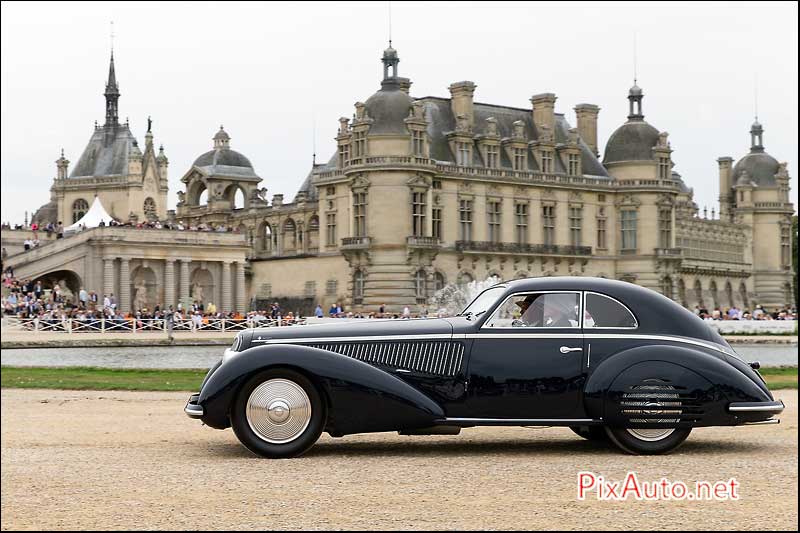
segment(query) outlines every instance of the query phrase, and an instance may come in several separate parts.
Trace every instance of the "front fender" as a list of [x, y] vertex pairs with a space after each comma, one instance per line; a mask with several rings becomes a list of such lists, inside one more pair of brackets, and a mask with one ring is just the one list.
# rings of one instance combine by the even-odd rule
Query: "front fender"
[[205, 414], [202, 420], [211, 427], [224, 428], [229, 426], [229, 412], [240, 386], [254, 373], [272, 367], [287, 367], [302, 372], [319, 386], [328, 404], [328, 420], [326, 428], [332, 435], [426, 427], [432, 425], [435, 419], [445, 417], [442, 407], [425, 395], [394, 375], [361, 361], [343, 355], [312, 347], [292, 344], [272, 344], [250, 348], [226, 360], [208, 379], [200, 392], [198, 403], [203, 406]]
[[695, 416], [685, 416], [685, 425], [698, 426], [740, 424], [736, 416], [727, 412], [729, 402], [760, 402], [773, 400], [769, 394], [751, 379], [726, 361], [702, 350], [672, 345], [647, 345], [624, 350], [604, 360], [588, 378], [585, 390], [585, 406], [587, 414], [594, 418], [601, 418], [609, 425], [624, 425], [628, 419], [621, 414], [620, 402], [624, 394], [647, 379], [659, 379], [679, 389], [684, 403], [684, 411]]

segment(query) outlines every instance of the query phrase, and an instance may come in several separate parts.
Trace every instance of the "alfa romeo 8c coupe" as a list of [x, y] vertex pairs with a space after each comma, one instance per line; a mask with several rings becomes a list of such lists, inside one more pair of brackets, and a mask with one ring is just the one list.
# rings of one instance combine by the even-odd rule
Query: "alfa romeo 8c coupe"
[[551, 277], [503, 282], [483, 291], [456, 317], [403, 320], [368, 320], [304, 326], [257, 328], [240, 332], [221, 360], [207, 374], [198, 394], [192, 395], [184, 409], [186, 414], [217, 430], [232, 427], [240, 442], [255, 454], [271, 458], [295, 457], [307, 451], [324, 431], [335, 437], [356, 433], [394, 431], [407, 435], [458, 434], [462, 428], [481, 426], [567, 426], [586, 440], [608, 439], [623, 451], [634, 454], [662, 454], [677, 448], [695, 427], [777, 423], [785, 404], [774, 399], [758, 371], [758, 363], [744, 363], [724, 339], [697, 316], [662, 295], [630, 283], [595, 278]]

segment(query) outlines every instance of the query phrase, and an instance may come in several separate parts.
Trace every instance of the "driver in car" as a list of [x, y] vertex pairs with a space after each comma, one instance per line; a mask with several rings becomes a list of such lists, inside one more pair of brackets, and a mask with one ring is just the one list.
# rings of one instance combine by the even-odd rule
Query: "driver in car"
[[[529, 295], [522, 300], [515, 302], [520, 309], [520, 319], [512, 322], [512, 326], [545, 327], [574, 327], [573, 323], [569, 318], [570, 314], [570, 310], [569, 306], [563, 307], [565, 303], [557, 299], [549, 299], [545, 308], [542, 298], [537, 302], [537, 297], [542, 295]], [[542, 325], [540, 317], [542, 318], [544, 322]]]

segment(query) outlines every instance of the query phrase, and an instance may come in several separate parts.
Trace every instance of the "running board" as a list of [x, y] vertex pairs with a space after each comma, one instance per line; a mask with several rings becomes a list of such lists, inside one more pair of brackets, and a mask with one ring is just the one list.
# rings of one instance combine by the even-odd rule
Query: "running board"
[[525, 426], [529, 425], [544, 426], [567, 426], [590, 425], [600, 425], [604, 422], [600, 419], [509, 419], [487, 418], [444, 418], [436, 421], [436, 424], [466, 427], [477, 426]]

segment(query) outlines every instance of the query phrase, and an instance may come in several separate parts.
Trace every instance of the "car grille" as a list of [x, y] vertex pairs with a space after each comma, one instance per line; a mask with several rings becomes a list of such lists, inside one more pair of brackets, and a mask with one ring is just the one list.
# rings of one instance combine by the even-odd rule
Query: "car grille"
[[348, 343], [317, 343], [309, 345], [317, 348], [334, 352], [375, 365], [389, 366], [395, 368], [428, 375], [451, 377], [457, 374], [462, 365], [464, 348], [463, 343], [448, 341], [426, 341], [424, 342], [370, 342]]

